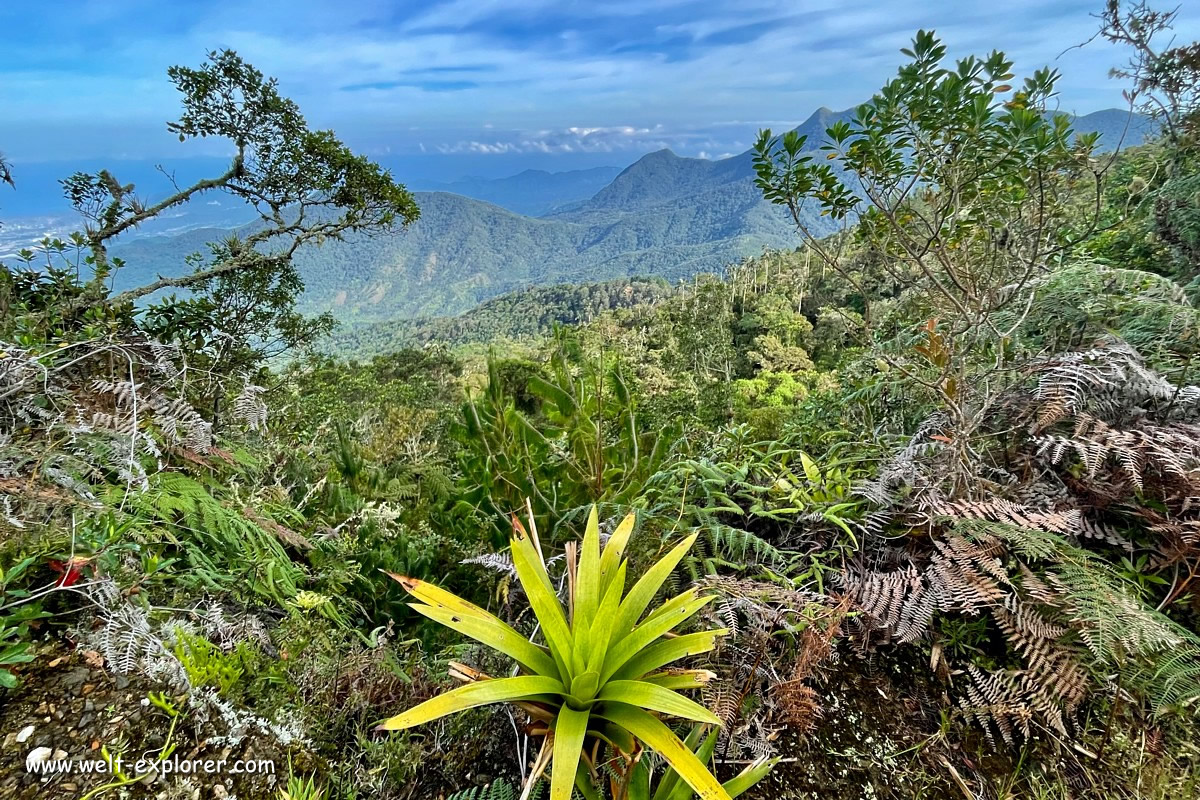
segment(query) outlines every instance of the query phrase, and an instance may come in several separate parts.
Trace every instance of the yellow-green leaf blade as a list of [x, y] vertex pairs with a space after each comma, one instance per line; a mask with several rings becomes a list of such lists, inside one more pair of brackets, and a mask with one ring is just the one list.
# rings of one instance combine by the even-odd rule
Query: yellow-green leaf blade
[[576, 603], [574, 611], [574, 620], [576, 625], [590, 625], [600, 602], [600, 539], [597, 507], [593, 504], [587, 520], [577, 576]]
[[437, 696], [385, 721], [378, 726], [378, 730], [401, 730], [425, 723], [462, 710], [495, 703], [522, 700], [541, 694], [565, 694], [565, 689], [559, 680], [543, 676], [522, 676], [482, 681], [468, 684]]
[[621, 637], [631, 630], [663, 584], [694, 543], [699, 534], [693, 534], [684, 540], [653, 566], [645, 572], [629, 592], [621, 606], [618, 619], [614, 627], [614, 637]]
[[625, 580], [627, 565], [622, 563], [611, 581], [598, 609], [588, 636], [590, 649], [586, 654], [586, 670], [598, 672], [602, 669], [607, 649], [604, 645], [610, 641], [610, 637], [620, 604]]
[[606, 681], [622, 666], [661, 636], [688, 619], [716, 597], [711, 595], [703, 597], [697, 597], [680, 604], [669, 613], [656, 616], [645, 621], [633, 630], [629, 635], [610, 645], [602, 674], [602, 680]]
[[778, 758], [757, 761], [746, 768], [739, 775], [722, 784], [731, 798], [735, 798], [747, 791], [763, 779], [778, 762]]
[[693, 721], [719, 725], [721, 720], [707, 709], [691, 700], [671, 690], [652, 683], [634, 680], [623, 680], [608, 682], [598, 696], [600, 701], [615, 701]]
[[385, 572], [388, 576], [395, 580], [411, 595], [424, 603], [434, 606], [441, 606], [459, 613], [485, 618], [500, 620], [485, 610], [454, 594], [431, 583], [415, 578], [404, 576], [395, 573]]
[[645, 676], [639, 679], [644, 682], [651, 683], [671, 689], [697, 689], [703, 686], [715, 678], [716, 674], [708, 670], [700, 669], [691, 669], [689, 670], [669, 670]]
[[679, 775], [696, 793], [700, 800], [731, 800], [727, 792], [695, 755], [665, 724], [647, 712], [632, 706], [614, 702], [605, 704], [601, 716], [625, 728], [661, 755]]
[[[680, 784], [678, 773], [668, 767], [663, 775], [651, 800], [676, 800], [675, 795], [682, 793], [686, 795], [684, 800], [691, 795], [689, 787]], [[703, 755], [704, 748], [701, 744], [701, 739], [708, 726], [694, 725], [684, 740], [684, 745], [693, 752], [697, 753], [698, 760], [707, 767], [710, 758]]]
[[439, 606], [413, 603], [409, 606], [419, 613], [463, 635], [476, 640], [512, 658], [528, 670], [544, 676], [562, 679], [555, 661], [538, 647], [518, 632], [497, 618], [490, 619], [464, 614]]
[[589, 711], [576, 711], [564, 705], [560, 710], [555, 723], [550, 800], [570, 800], [572, 787], [575, 783], [578, 766], [590, 716]]
[[682, 658], [711, 651], [718, 637], [727, 633], [726, 629], [715, 629], [661, 640], [642, 649], [615, 672], [612, 677], [618, 680], [638, 678]]
[[613, 532], [606, 544], [601, 559], [600, 569], [602, 585], [601, 592], [607, 591], [608, 585], [616, 575], [616, 571], [622, 560], [636, 520], [636, 515], [630, 512], [622, 521]]
[[542, 632], [560, 670], [564, 682], [577, 671], [572, 668], [573, 656], [573, 640], [562, 606], [552, 587], [545, 569], [530, 540], [526, 539], [513, 539], [511, 551], [515, 569], [541, 627]]

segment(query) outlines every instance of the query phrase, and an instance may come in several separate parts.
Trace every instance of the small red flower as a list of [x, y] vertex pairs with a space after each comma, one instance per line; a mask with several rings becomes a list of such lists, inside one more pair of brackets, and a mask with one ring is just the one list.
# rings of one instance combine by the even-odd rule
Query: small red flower
[[73, 558], [69, 562], [65, 562], [58, 560], [51, 560], [47, 563], [51, 570], [62, 576], [58, 586], [68, 587], [74, 585], [83, 577], [84, 569], [88, 564], [89, 559], [79, 558]]

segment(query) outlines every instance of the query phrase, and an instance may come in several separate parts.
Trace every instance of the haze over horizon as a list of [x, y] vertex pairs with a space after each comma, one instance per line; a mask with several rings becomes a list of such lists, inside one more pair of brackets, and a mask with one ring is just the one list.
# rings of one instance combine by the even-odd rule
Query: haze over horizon
[[[14, 164], [138, 159], [169, 161], [224, 154], [225, 143], [203, 142], [181, 146], [163, 124], [178, 115], [178, 98], [164, 71], [171, 64], [197, 65], [209, 49], [229, 47], [279, 82], [315, 126], [332, 128], [354, 148], [392, 166], [402, 181], [452, 180], [467, 175], [498, 177], [533, 167], [555, 171], [626, 165], [648, 152], [668, 147], [680, 155], [716, 158], [746, 150], [757, 128], [795, 126], [819, 107], [848, 108], [866, 99], [897, 69], [903, 48], [918, 28], [934, 28], [957, 56], [1003, 48], [1015, 61], [1018, 77], [1048, 64], [1062, 71], [1061, 110], [1081, 114], [1122, 105], [1121, 84], [1106, 73], [1122, 54], [1105, 44], [1062, 51], [1062, 41], [1084, 42], [1094, 30], [1095, 0], [1046, 4], [1023, 0], [1008, 4], [932, 2], [919, 9], [874, 3], [803, 2], [784, 14], [774, 2], [573, 3], [443, 0], [412, 8], [377, 2], [219, 3], [200, 7], [124, 0], [109, 2], [23, 4], [0, 9], [0, 26], [24, 33], [1, 53], [0, 148]], [[1200, 31], [1198, 9], [1180, 9], [1176, 34], [1184, 40]]]

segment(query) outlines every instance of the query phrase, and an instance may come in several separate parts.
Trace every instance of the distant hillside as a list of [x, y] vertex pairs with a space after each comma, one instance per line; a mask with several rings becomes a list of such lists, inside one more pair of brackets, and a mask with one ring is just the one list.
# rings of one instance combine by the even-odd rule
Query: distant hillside
[[621, 170], [616, 167], [599, 167], [591, 169], [552, 173], [547, 171], [530, 169], [509, 177], [497, 179], [471, 177], [440, 184], [417, 184], [418, 188], [428, 191], [443, 191], [489, 202], [514, 212], [529, 216], [542, 216], [565, 206], [586, 200], [612, 181]]
[[[795, 246], [798, 237], [782, 209], [764, 201], [755, 186], [750, 152], [718, 161], [680, 157], [664, 149], [644, 156], [588, 199], [542, 219], [521, 215], [492, 204], [445, 192], [417, 193], [422, 218], [403, 234], [356, 238], [301, 252], [297, 260], [307, 285], [302, 307], [310, 311], [331, 310], [341, 321], [364, 322], [458, 314], [496, 296], [531, 286], [602, 281], [649, 275], [674, 280], [713, 270], [763, 249]], [[194, 230], [177, 237], [152, 237], [130, 242], [116, 251], [130, 264], [117, 278], [118, 285], [133, 285], [180, 268], [183, 256], [227, 232]], [[1100, 130], [1106, 143], [1116, 143], [1129, 120], [1125, 111], [1103, 111], [1078, 119], [1077, 130]], [[809, 136], [807, 149], [821, 146], [825, 129], [834, 121], [850, 115], [821, 108], [798, 129]], [[1125, 137], [1127, 146], [1143, 141], [1146, 123], [1137, 119]], [[831, 231], [829, 220], [815, 216], [808, 221], [816, 233]], [[509, 187], [545, 180], [545, 175], [523, 173]], [[579, 174], [564, 183], [593, 179]]]
[[[330, 310], [342, 321], [365, 322], [460, 313], [498, 295], [529, 286], [604, 280], [651, 274], [673, 281], [760, 252], [765, 243], [782, 247], [790, 241], [781, 215], [774, 237], [754, 233], [766, 225], [735, 208], [710, 218], [704, 209], [683, 205], [660, 214], [629, 218], [616, 223], [589, 223], [525, 217], [484, 202], [446, 193], [416, 193], [422, 218], [403, 233], [352, 238], [299, 252], [296, 260], [308, 287], [301, 305], [308, 311]], [[129, 264], [116, 277], [117, 288], [139, 285], [180, 267], [184, 254], [202, 249], [205, 241], [230, 235], [228, 231], [198, 230], [176, 237], [150, 237], [134, 240], [112, 250]]]
[[1114, 109], [1106, 109], [1076, 118], [1073, 124], [1074, 129], [1079, 132], [1100, 132], [1099, 148], [1107, 152], [1118, 147], [1122, 149], [1140, 145], [1155, 134], [1155, 123], [1150, 118], [1136, 114], [1131, 116], [1128, 110]]
[[[645, 156], [623, 171], [591, 199], [556, 217], [578, 219], [597, 212], [635, 213], [687, 201], [712, 202], [712, 195], [736, 195], [744, 201], [762, 202], [761, 194], [753, 185], [754, 174], [751, 151], [716, 161], [678, 156], [666, 148]], [[851, 118], [853, 111], [834, 112], [824, 106], [815, 112], [795, 130], [808, 136], [807, 149], [816, 149], [823, 143], [825, 130], [835, 121]], [[718, 204], [727, 207], [727, 201]]]
[[[424, 191], [443, 191], [485, 201], [526, 216], [541, 216], [591, 198], [621, 171], [619, 167], [599, 167], [590, 169], [559, 172], [532, 169], [504, 178], [467, 177], [450, 182], [422, 181], [409, 182], [409, 188]], [[64, 237], [81, 226], [81, 221], [63, 197], [59, 180], [81, 168], [96, 171], [104, 165], [89, 163], [78, 165], [57, 163], [20, 165], [17, 191], [0, 193], [0, 257], [34, 246], [44, 237]], [[255, 217], [253, 210], [242, 201], [224, 193], [209, 193], [196, 202], [173, 208], [147, 221], [130, 232], [129, 239], [180, 234], [203, 228], [231, 229], [250, 223]], [[151, 163], [136, 161], [117, 161], [114, 167], [123, 181], [133, 183], [150, 203], [162, 199], [175, 188]], [[203, 159], [185, 160], [184, 180], [193, 180], [221, 172], [229, 166], [225, 160]]]
[[672, 287], [665, 280], [654, 278], [634, 278], [604, 282], [528, 288], [494, 298], [458, 316], [402, 320], [343, 326], [335, 330], [320, 346], [323, 351], [347, 357], [367, 358], [408, 346], [414, 346], [436, 341], [456, 345], [484, 343], [498, 339], [520, 340], [545, 334], [557, 324], [572, 325], [589, 321], [604, 311], [657, 302], [672, 293]]

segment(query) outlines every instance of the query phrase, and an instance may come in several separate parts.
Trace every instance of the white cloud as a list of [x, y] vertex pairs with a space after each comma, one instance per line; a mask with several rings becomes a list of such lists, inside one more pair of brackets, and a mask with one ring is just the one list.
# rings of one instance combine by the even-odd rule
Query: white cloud
[[[216, 0], [190, 13], [185, 25], [166, 12], [160, 30], [146, 21], [156, 7], [117, 2], [88, 5], [63, 32], [53, 0], [0, 10], [0, 27], [62, 30], [55, 37], [12, 36], [0, 56], [0, 142], [13, 157], [47, 156], [53, 148], [95, 148], [108, 137], [55, 136], [47, 130], [102, 122], [127, 126], [127, 135], [107, 148], [156, 156], [174, 151], [161, 123], [178, 114], [177, 99], [164, 74], [168, 63], [197, 63], [208, 48], [230, 46], [280, 82], [316, 125], [332, 127], [359, 149], [486, 154], [612, 152], [668, 147], [687, 154], [737, 152], [757, 127], [781, 128], [802, 121], [817, 106], [845, 108], [865, 99], [893, 74], [902, 57], [897, 51], [919, 27], [936, 28], [957, 56], [1000, 48], [1015, 56], [1019, 75], [1049, 62], [1063, 71], [1062, 97], [1069, 110], [1084, 112], [1118, 104], [1120, 85], [1107, 79], [1107, 70], [1122, 54], [1100, 43], [1058, 54], [1092, 33], [1091, 0], [1052, 5], [1033, 0], [998, 3], [936, 0], [920, 5], [878, 1], [851, 5], [831, 0], [782, 5], [772, 0], [624, 0], [579, 6], [548, 0], [457, 0], [423, 3], [415, 12], [395, 2], [291, 0], [253, 4]], [[1180, 9], [1180, 41], [1200, 35], [1200, 7]], [[102, 52], [84, 45], [103, 39]], [[379, 87], [349, 92], [347, 86]]]

